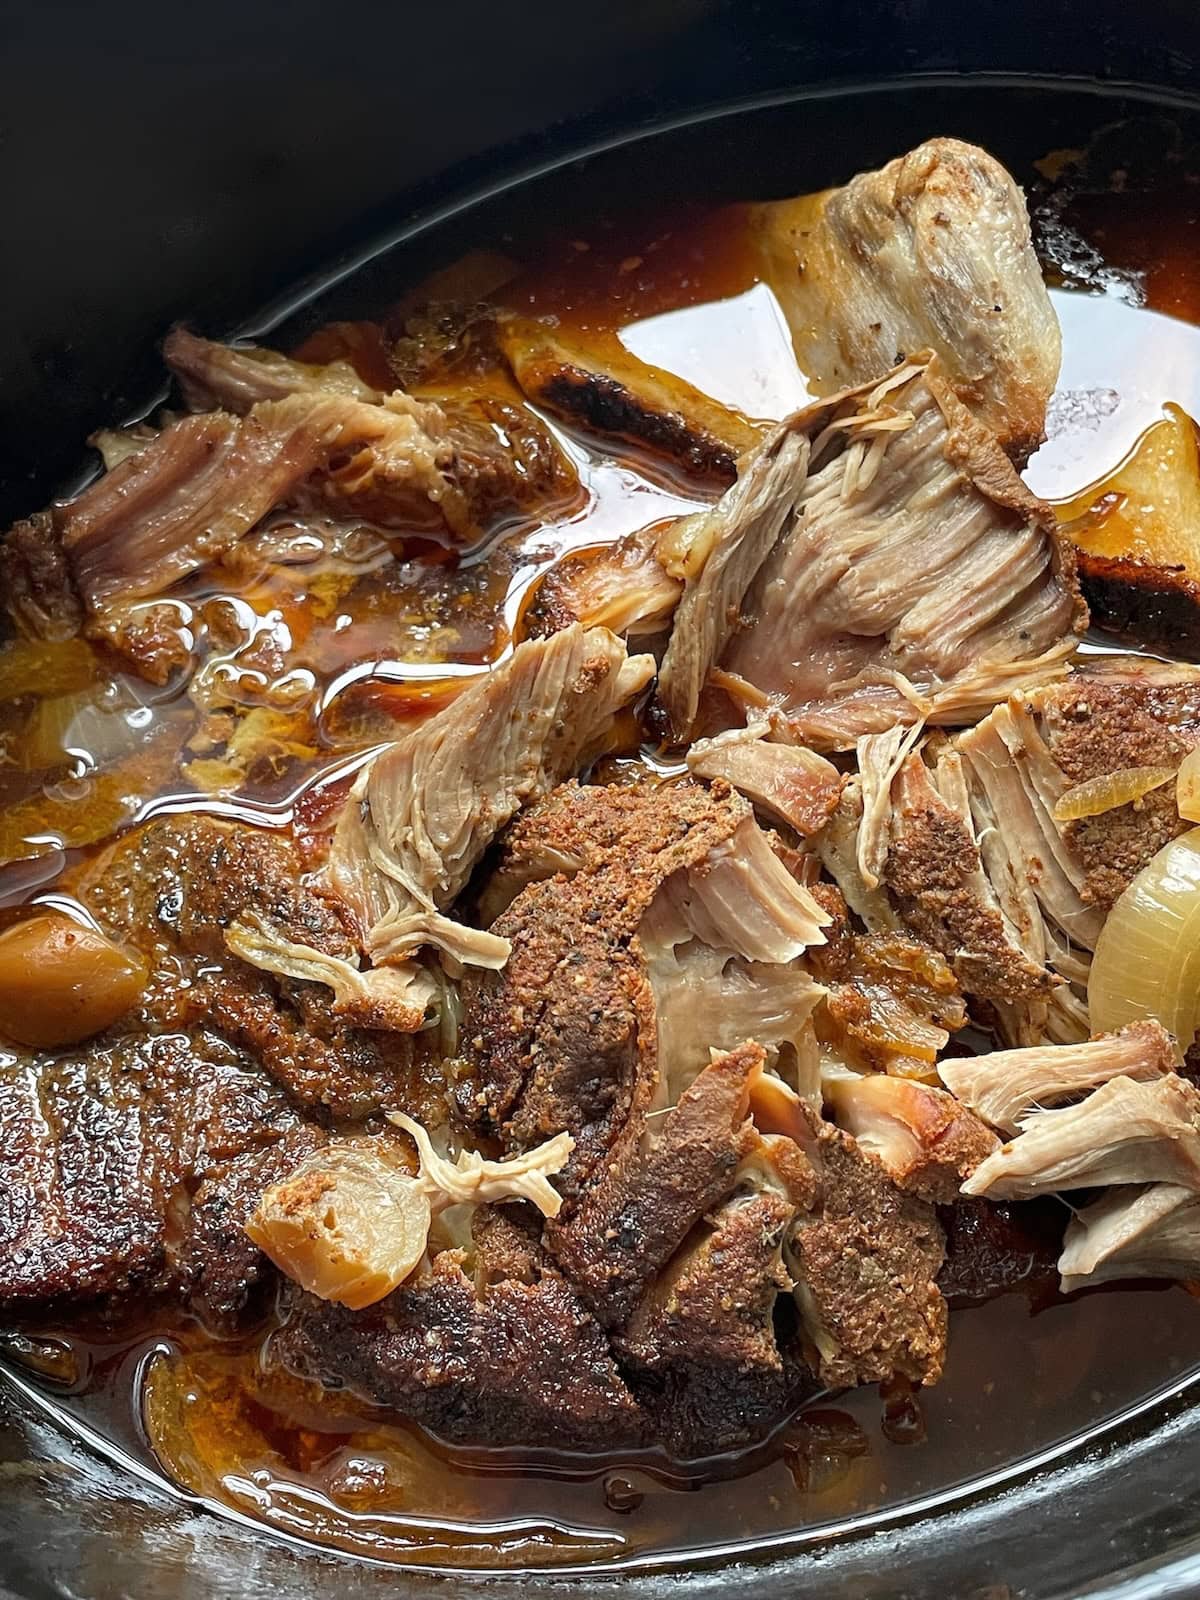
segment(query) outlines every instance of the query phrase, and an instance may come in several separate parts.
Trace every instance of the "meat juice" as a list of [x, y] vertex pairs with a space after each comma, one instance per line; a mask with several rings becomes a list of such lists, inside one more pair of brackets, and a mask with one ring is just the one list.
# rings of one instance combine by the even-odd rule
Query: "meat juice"
[[[263, 1327], [232, 1341], [149, 1307], [138, 1327], [38, 1327], [7, 1340], [13, 1366], [59, 1414], [188, 1494], [295, 1536], [378, 1559], [452, 1567], [611, 1566], [821, 1537], [823, 1530], [1005, 1476], [1192, 1382], [1198, 1307], [1188, 1288], [1147, 1285], [1059, 1297], [1030, 1289], [953, 1313], [947, 1372], [927, 1393], [861, 1391], [815, 1399], [748, 1456], [681, 1464], [649, 1452], [605, 1459], [449, 1448], [353, 1401], [263, 1369]], [[269, 342], [319, 360], [347, 351], [370, 363], [363, 325], [457, 260], [502, 262], [504, 305], [625, 348], [751, 418], [781, 417], [808, 397], [777, 302], [757, 274], [745, 204], [835, 184], [937, 132], [974, 140], [1000, 157], [1027, 191], [1064, 338], [1063, 371], [1046, 441], [1025, 470], [1035, 492], [1065, 502], [1110, 470], [1169, 402], [1200, 415], [1200, 275], [1193, 247], [1200, 209], [1200, 118], [1096, 94], [950, 82], [751, 110], [580, 160], [378, 251], [273, 332]], [[194, 731], [196, 705], [182, 693], [50, 658], [64, 685], [36, 717], [20, 693], [0, 702], [0, 919], [31, 903], [67, 902], [117, 833], [164, 811], [204, 811], [271, 828], [317, 829], [371, 749], [437, 706], [521, 639], [541, 582], [558, 561], [709, 504], [721, 487], [553, 422], [582, 488], [548, 520], [511, 519], [484, 545], [457, 556], [427, 534], [363, 533], [354, 546], [330, 548], [311, 524], [279, 529], [275, 546], [291, 553], [218, 592], [193, 580], [177, 599], [218, 711], [234, 697], [264, 713], [249, 760], [230, 778]], [[1095, 150], [1090, 185], [1060, 182], [1072, 151]]]

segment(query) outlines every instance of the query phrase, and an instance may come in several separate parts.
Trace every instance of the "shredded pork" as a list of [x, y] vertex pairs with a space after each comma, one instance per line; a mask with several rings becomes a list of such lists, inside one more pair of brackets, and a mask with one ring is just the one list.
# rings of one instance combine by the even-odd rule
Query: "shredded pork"
[[1020, 1134], [985, 1160], [963, 1185], [964, 1193], [996, 1199], [1026, 1199], [1064, 1189], [1161, 1181], [1200, 1188], [1200, 1091], [1174, 1073], [1146, 1082], [1124, 1077], [1112, 1078], [1077, 1105], [1027, 1112], [1019, 1121]]
[[789, 320], [798, 362], [818, 393], [882, 377], [897, 360], [929, 347], [937, 352], [957, 393], [1017, 457], [1026, 454], [1041, 441], [1047, 406], [1058, 377], [1061, 349], [1059, 328], [1031, 242], [1029, 220], [1020, 190], [1002, 166], [981, 149], [954, 139], [936, 137], [876, 171], [859, 174], [845, 186], [808, 199], [760, 206], [758, 221], [769, 277]]
[[1059, 533], [1051, 510], [1029, 494], [993, 438], [955, 396], [937, 359], [924, 356], [902, 367], [882, 384], [850, 391], [791, 419], [813, 439], [808, 475], [793, 518], [761, 566], [743, 605], [743, 624], [721, 659], [722, 667], [769, 700], [787, 736], [820, 748], [849, 749], [860, 736], [919, 721], [962, 725], [983, 714], [1015, 686], [1061, 677], [1085, 620], [1069, 546]]
[[1068, 1226], [1058, 1265], [1064, 1294], [1116, 1279], [1136, 1277], [1196, 1280], [1200, 1277], [1200, 1195], [1195, 1188], [1171, 1183], [1156, 1183], [1143, 1187], [1118, 1187], [1074, 1214]]
[[1173, 1071], [1177, 1060], [1171, 1036], [1156, 1022], [1137, 1022], [1111, 1034], [1080, 1043], [997, 1051], [939, 1063], [939, 1077], [956, 1098], [989, 1124], [1012, 1136], [1018, 1134], [1027, 1115], [1039, 1108], [1081, 1096], [1118, 1077], [1139, 1082], [1151, 1082]]

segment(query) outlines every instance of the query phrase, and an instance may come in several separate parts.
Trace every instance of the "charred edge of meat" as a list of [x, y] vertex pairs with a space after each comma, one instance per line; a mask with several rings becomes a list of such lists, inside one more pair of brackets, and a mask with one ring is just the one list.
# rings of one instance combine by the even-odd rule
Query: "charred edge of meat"
[[628, 1149], [603, 1171], [567, 1222], [547, 1228], [548, 1245], [568, 1278], [586, 1298], [600, 1322], [609, 1328], [623, 1323], [646, 1285], [671, 1256], [700, 1217], [729, 1194], [753, 1134], [747, 1119], [750, 1080], [762, 1071], [766, 1053], [756, 1044], [746, 1044], [713, 1062], [701, 1072], [644, 1145]]
[[557, 371], [545, 374], [536, 392], [549, 407], [576, 420], [596, 433], [615, 435], [679, 460], [689, 471], [729, 484], [737, 476], [737, 457], [727, 443], [697, 430], [680, 412], [661, 412], [648, 409], [643, 400], [615, 377], [566, 364]]

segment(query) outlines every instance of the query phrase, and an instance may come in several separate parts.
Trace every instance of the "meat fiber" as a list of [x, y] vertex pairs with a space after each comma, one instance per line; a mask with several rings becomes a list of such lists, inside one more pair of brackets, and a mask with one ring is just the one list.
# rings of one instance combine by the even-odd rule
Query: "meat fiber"
[[501, 966], [510, 953], [505, 939], [463, 926], [446, 915], [493, 838], [523, 804], [543, 794], [603, 746], [615, 715], [654, 675], [652, 657], [627, 657], [622, 643], [604, 629], [587, 631], [575, 626], [546, 640], [529, 640], [442, 711], [387, 748], [363, 769], [340, 816], [324, 877], [328, 889], [347, 910], [373, 963], [404, 963], [425, 944], [434, 944], [467, 964]]
[[859, 174], [846, 186], [795, 202], [778, 202], [757, 208], [757, 224], [769, 279], [787, 316], [799, 365], [818, 394], [881, 378], [896, 362], [927, 348], [936, 351], [957, 394], [1019, 459], [1042, 440], [1047, 405], [1058, 378], [1061, 348], [1059, 327], [1031, 241], [1029, 220], [1021, 193], [1005, 169], [980, 148], [951, 139], [936, 137], [876, 171]]
[[1152, 1082], [1175, 1070], [1176, 1054], [1171, 1036], [1156, 1022], [1135, 1022], [1117, 1032], [1079, 1043], [990, 1052], [940, 1063], [938, 1070], [943, 1083], [962, 1104], [1005, 1134], [1017, 1135], [1024, 1119], [1032, 1110], [1086, 1094], [1117, 1076], [1139, 1082]]
[[692, 737], [702, 691], [738, 620], [742, 602], [755, 577], [796, 510], [805, 482], [810, 446], [806, 430], [807, 414], [801, 413], [778, 426], [749, 459], [737, 481], [712, 510], [691, 519], [681, 543], [686, 547], [686, 570], [671, 573], [685, 578], [684, 592], [676, 610], [670, 640], [659, 675], [658, 696], [679, 741]]
[[[744, 601], [742, 624], [720, 661], [724, 670], [774, 707], [779, 735], [821, 748], [850, 749], [859, 736], [919, 721], [962, 725], [983, 714], [1017, 685], [1061, 677], [1087, 616], [1076, 584], [1072, 555], [1049, 508], [1029, 495], [994, 439], [955, 396], [937, 359], [922, 357], [899, 369], [884, 383], [847, 392], [792, 418], [789, 426], [814, 440], [797, 510], [762, 565]], [[688, 649], [687, 640], [672, 636], [672, 650]]]
[[964, 1185], [964, 1193], [1002, 1199], [1023, 1199], [1060, 1190], [1114, 1184], [1165, 1182], [1200, 1189], [1200, 1091], [1173, 1072], [1147, 1083], [1124, 1077], [1112, 1078], [1077, 1105], [1028, 1112], [1019, 1120], [1020, 1134], [982, 1162]]
[[801, 746], [768, 743], [759, 728], [736, 730], [692, 745], [686, 758], [690, 774], [706, 780], [721, 778], [745, 795], [769, 820], [785, 824], [804, 839], [819, 834], [837, 806], [846, 780], [830, 762]]
[[1200, 1196], [1195, 1187], [1163, 1182], [1141, 1187], [1118, 1187], [1075, 1213], [1068, 1226], [1058, 1264], [1064, 1293], [1121, 1278], [1177, 1278], [1191, 1280], [1200, 1278]]

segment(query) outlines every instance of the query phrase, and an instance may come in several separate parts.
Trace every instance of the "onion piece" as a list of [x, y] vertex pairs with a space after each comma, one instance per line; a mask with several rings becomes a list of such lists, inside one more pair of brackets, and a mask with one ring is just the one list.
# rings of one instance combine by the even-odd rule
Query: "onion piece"
[[282, 1181], [266, 1188], [244, 1230], [285, 1275], [316, 1296], [358, 1311], [386, 1297], [413, 1273], [427, 1252], [432, 1219], [450, 1206], [530, 1200], [547, 1217], [557, 1216], [563, 1201], [548, 1179], [563, 1170], [574, 1148], [574, 1138], [564, 1132], [529, 1150], [502, 1161], [487, 1160], [474, 1151], [461, 1151], [453, 1162], [438, 1153], [423, 1126], [404, 1113], [390, 1111], [389, 1118], [416, 1142], [420, 1164], [414, 1174], [403, 1164], [394, 1148], [378, 1140], [335, 1140], [308, 1156]]
[[1053, 808], [1053, 819], [1059, 823], [1095, 816], [1138, 800], [1148, 793], [1165, 785], [1176, 775], [1175, 766], [1154, 765], [1127, 768], [1108, 774], [1103, 774], [1075, 785], [1060, 796]]
[[379, 1143], [333, 1143], [307, 1157], [284, 1181], [267, 1188], [245, 1228], [248, 1235], [288, 1277], [316, 1296], [358, 1311], [382, 1299], [409, 1276], [424, 1256], [432, 1217], [429, 1197], [423, 1185]]
[[682, 580], [694, 580], [702, 572], [716, 542], [717, 528], [713, 518], [703, 513], [679, 518], [670, 524], [660, 535], [657, 542], [657, 559], [669, 576]]
[[1158, 1020], [1174, 1037], [1181, 1059], [1194, 1041], [1200, 1016], [1200, 827], [1170, 840], [1136, 877], [1112, 907], [1098, 941], [1089, 976], [1088, 997], [1092, 1033], [1111, 1033], [1130, 1022], [1145, 1019]]
[[1200, 745], [1196, 745], [1185, 758], [1178, 772], [1176, 791], [1176, 802], [1180, 817], [1191, 822], [1200, 823]]

